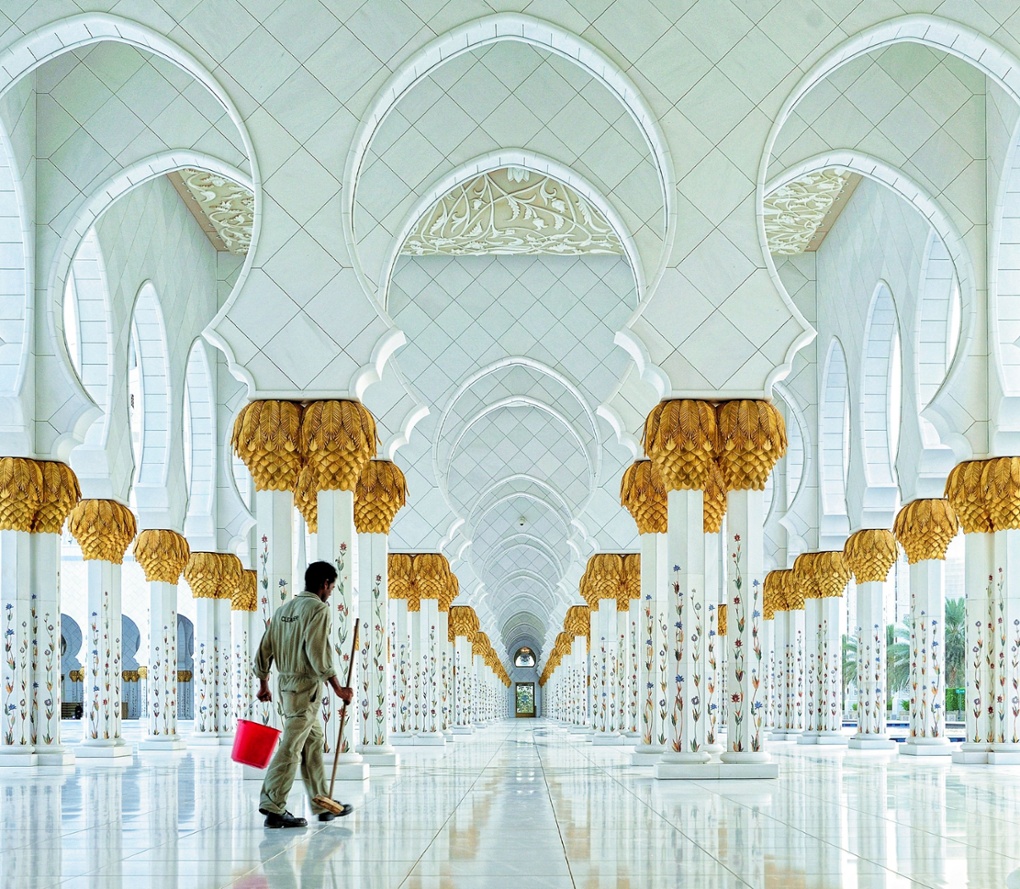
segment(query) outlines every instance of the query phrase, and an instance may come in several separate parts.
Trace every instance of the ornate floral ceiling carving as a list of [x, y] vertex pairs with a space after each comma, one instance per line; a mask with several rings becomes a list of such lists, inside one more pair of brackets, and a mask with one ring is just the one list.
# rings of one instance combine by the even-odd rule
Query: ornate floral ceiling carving
[[200, 225], [218, 250], [238, 255], [246, 255], [251, 243], [254, 212], [254, 197], [251, 191], [239, 183], [208, 171], [191, 168], [183, 168], [169, 177]]
[[574, 190], [560, 181], [521, 168], [502, 168], [481, 175], [470, 181], [457, 186], [441, 198], [419, 221], [405, 242], [401, 252], [410, 255], [547, 254], [573, 255], [584, 254], [622, 254], [621, 241], [602, 213]]
[[842, 169], [826, 169], [808, 174], [773, 191], [764, 199], [764, 222], [769, 250], [774, 255], [791, 255], [817, 249], [860, 177]]

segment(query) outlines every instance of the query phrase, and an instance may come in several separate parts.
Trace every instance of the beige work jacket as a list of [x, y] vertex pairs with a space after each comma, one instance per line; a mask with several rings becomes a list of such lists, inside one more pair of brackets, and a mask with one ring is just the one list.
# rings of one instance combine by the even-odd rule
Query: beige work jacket
[[274, 661], [279, 673], [279, 691], [284, 692], [314, 692], [331, 677], [336, 676], [331, 639], [330, 608], [312, 592], [304, 591], [277, 609], [262, 639], [254, 663], [254, 672], [259, 679], [267, 679]]

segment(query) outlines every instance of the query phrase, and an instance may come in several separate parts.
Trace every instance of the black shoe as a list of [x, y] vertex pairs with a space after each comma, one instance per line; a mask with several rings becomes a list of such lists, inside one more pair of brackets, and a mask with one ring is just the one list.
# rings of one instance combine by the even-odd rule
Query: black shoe
[[263, 812], [267, 815], [264, 824], [265, 828], [297, 828], [306, 827], [307, 823], [306, 819], [294, 816], [290, 812], [285, 812], [281, 814], [268, 812]]
[[343, 807], [341, 812], [337, 813], [328, 811], [320, 813], [317, 817], [320, 822], [329, 822], [339, 817], [343, 817], [351, 813], [354, 809], [353, 804], [342, 804]]

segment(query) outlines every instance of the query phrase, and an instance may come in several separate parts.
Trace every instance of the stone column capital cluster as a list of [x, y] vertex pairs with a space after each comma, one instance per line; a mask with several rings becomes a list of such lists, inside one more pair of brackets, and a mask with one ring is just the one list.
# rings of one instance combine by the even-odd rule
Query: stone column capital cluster
[[406, 481], [403, 473], [393, 461], [370, 459], [363, 466], [355, 489], [354, 514], [355, 526], [358, 533], [389, 534], [392, 523], [397, 513], [406, 503]]
[[163, 529], [151, 529], [140, 532], [134, 544], [133, 553], [136, 560], [142, 567], [147, 581], [177, 585], [191, 554], [190, 548], [185, 538], [175, 531]]
[[[257, 400], [245, 405], [235, 419], [231, 441], [235, 452], [251, 472], [257, 490], [293, 491], [295, 505], [305, 518], [310, 530], [315, 531], [317, 526], [316, 494], [321, 490], [342, 490], [354, 492], [363, 469], [377, 451], [377, 434], [374, 417], [360, 402], [351, 400], [327, 400], [307, 402], [276, 400]], [[373, 491], [379, 487], [377, 480], [372, 480]]]
[[253, 569], [243, 569], [240, 580], [231, 599], [231, 610], [241, 612], [256, 612], [258, 608], [258, 572]]
[[222, 599], [232, 601], [243, 580], [243, 569], [240, 560], [236, 555], [216, 552], [192, 552], [184, 568], [183, 573], [195, 599]]
[[949, 543], [960, 530], [960, 522], [949, 500], [940, 498], [913, 500], [902, 507], [894, 520], [893, 531], [897, 540], [904, 550], [911, 565], [928, 560], [944, 561]]
[[851, 576], [850, 569], [846, 562], [842, 551], [824, 551], [804, 553], [797, 557], [794, 563], [794, 572], [801, 577], [808, 591], [807, 598], [837, 598], [841, 597]]
[[5, 456], [0, 458], [0, 530], [10, 530], [31, 533], [60, 533], [64, 522], [81, 497], [80, 487], [72, 469], [64, 463], [30, 458]]
[[845, 542], [843, 552], [845, 563], [852, 573], [857, 583], [884, 582], [896, 560], [898, 552], [896, 538], [892, 531], [883, 529], [864, 529], [851, 534]]
[[86, 499], [78, 502], [68, 515], [68, 529], [81, 548], [84, 561], [106, 561], [118, 565], [122, 564], [124, 556], [137, 531], [136, 519], [130, 509], [117, 501], [104, 499]]

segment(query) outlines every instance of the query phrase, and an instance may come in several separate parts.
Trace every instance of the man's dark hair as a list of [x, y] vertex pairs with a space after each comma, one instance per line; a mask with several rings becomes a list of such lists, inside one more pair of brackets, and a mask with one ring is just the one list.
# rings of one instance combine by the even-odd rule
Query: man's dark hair
[[336, 568], [331, 563], [324, 561], [317, 561], [310, 564], [306, 570], [305, 575], [305, 590], [312, 592], [318, 592], [327, 584], [331, 582], [335, 582], [338, 576]]

